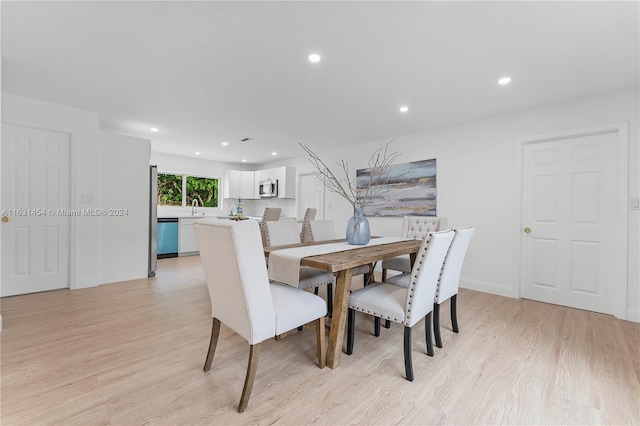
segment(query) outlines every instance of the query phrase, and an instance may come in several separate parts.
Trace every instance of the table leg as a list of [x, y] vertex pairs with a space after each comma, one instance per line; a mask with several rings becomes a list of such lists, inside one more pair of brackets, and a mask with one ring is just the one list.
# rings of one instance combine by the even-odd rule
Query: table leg
[[348, 301], [352, 275], [351, 269], [347, 269], [339, 272], [337, 277], [333, 310], [326, 361], [329, 368], [334, 369], [339, 365], [339, 360], [342, 349], [346, 325]]

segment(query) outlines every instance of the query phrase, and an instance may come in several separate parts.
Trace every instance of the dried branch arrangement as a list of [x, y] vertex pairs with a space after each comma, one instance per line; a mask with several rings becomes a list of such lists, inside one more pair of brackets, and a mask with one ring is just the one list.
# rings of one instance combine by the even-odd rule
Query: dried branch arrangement
[[395, 140], [393, 139], [384, 146], [375, 151], [369, 159], [368, 180], [366, 184], [360, 186], [362, 190], [358, 191], [356, 177], [350, 178], [349, 165], [343, 159], [336, 163], [342, 170], [343, 177], [339, 177], [326, 165], [322, 159], [307, 146], [300, 142], [300, 146], [309, 154], [309, 160], [317, 170], [313, 172], [329, 191], [336, 193], [346, 200], [356, 209], [372, 204], [383, 204], [389, 200], [384, 196], [390, 191], [389, 182], [391, 178], [389, 174], [392, 163], [401, 153], [395, 152], [389, 152], [389, 145]]

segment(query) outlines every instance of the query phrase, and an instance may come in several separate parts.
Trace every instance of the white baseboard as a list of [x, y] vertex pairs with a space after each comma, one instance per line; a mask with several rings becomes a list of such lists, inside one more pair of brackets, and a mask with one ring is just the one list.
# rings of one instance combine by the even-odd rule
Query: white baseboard
[[89, 288], [98, 286], [100, 281], [98, 280], [97, 276], [88, 276], [81, 279], [76, 280], [75, 284], [73, 283], [68, 287], [72, 290], [82, 289], [85, 288]]
[[633, 322], [640, 323], [640, 310], [636, 309], [627, 308], [627, 315], [626, 320], [629, 321]]
[[490, 282], [486, 282], [475, 280], [469, 280], [461, 279], [459, 287], [497, 295], [513, 298], [517, 298], [514, 288], [503, 286]]
[[[477, 291], [513, 298], [519, 298], [516, 293], [515, 289], [493, 283], [474, 280], [463, 280], [460, 281], [460, 287]], [[626, 320], [632, 322], [640, 323], [640, 309], [635, 309], [627, 308], [626, 315]]]

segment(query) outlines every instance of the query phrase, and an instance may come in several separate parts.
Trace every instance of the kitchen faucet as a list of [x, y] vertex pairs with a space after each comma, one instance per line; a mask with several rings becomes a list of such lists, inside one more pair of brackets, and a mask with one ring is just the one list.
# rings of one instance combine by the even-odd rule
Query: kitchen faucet
[[194, 198], [192, 201], [192, 217], [197, 212], [198, 206], [198, 200]]

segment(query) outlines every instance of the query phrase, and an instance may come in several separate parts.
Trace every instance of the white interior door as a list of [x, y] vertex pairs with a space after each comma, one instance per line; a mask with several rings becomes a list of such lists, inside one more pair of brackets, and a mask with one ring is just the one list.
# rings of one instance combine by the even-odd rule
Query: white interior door
[[324, 211], [324, 186], [320, 180], [312, 173], [308, 174], [300, 174], [300, 192], [298, 208], [298, 217], [301, 221], [307, 208], [316, 208], [317, 210], [315, 220], [322, 220]]
[[69, 287], [70, 216], [60, 211], [70, 209], [70, 135], [66, 133], [2, 124], [2, 217], [2, 282], [0, 289], [1, 297]]
[[626, 291], [626, 283], [616, 269], [619, 268], [616, 237], [618, 223], [619, 189], [617, 165], [618, 157], [618, 135], [615, 131], [595, 134], [565, 135], [542, 142], [529, 143], [523, 146], [522, 215], [522, 296], [526, 298], [613, 315], [616, 292]]

